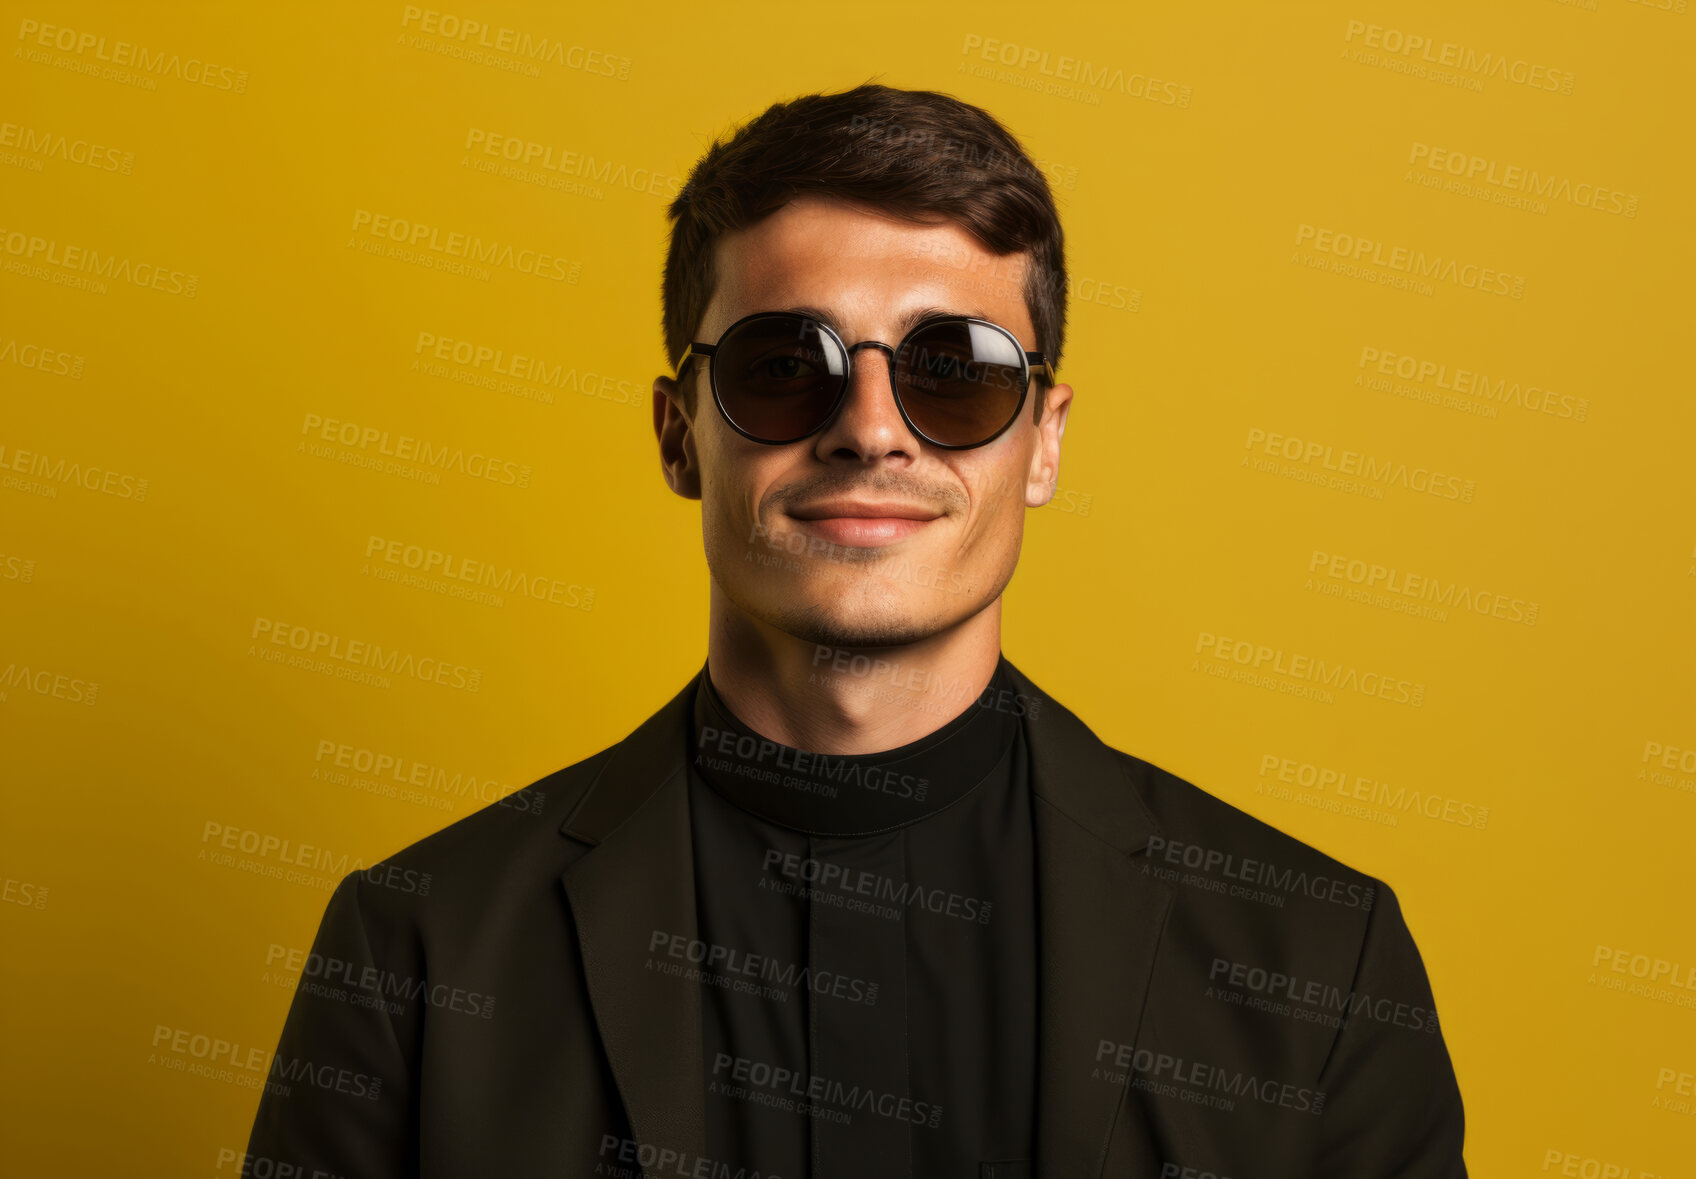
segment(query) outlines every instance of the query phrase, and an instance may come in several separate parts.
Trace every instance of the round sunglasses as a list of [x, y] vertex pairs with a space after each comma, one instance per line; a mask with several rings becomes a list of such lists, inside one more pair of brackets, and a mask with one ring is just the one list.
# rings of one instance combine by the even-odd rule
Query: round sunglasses
[[848, 346], [829, 324], [796, 312], [756, 312], [729, 325], [716, 344], [692, 342], [679, 360], [678, 380], [692, 358], [709, 359], [709, 384], [720, 413], [732, 428], [753, 441], [777, 446], [798, 441], [822, 429], [838, 413], [852, 377], [853, 352], [872, 347], [887, 354], [892, 394], [904, 421], [914, 434], [940, 448], [969, 449], [987, 444], [1005, 432], [1021, 411], [1033, 372], [1052, 386], [1055, 372], [1043, 353], [1026, 351], [1013, 333], [997, 324], [970, 316], [936, 316], [915, 326], [895, 348], [874, 339]]

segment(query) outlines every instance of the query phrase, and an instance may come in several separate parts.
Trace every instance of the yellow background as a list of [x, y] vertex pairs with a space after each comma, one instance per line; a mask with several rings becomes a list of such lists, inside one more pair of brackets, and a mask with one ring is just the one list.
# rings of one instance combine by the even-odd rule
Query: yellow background
[[[1696, 787], [1696, 747], [1692, 476], [1690, 125], [1696, 17], [1676, 0], [1475, 4], [650, 6], [464, 2], [411, 17], [404, 5], [15, 4], [0, 19], [0, 125], [110, 148], [118, 170], [0, 144], [0, 445], [114, 476], [116, 493], [6, 468], [0, 516], [0, 758], [5, 784], [0, 1170], [10, 1174], [231, 1175], [258, 1095], [240, 1080], [187, 1073], [154, 1043], [161, 1026], [270, 1052], [292, 992], [266, 954], [309, 945], [328, 891], [204, 857], [228, 829], [291, 843], [253, 863], [324, 854], [370, 862], [626, 734], [701, 666], [706, 582], [696, 507], [659, 480], [647, 397], [664, 361], [658, 324], [666, 197], [709, 143], [776, 100], [865, 81], [946, 91], [987, 107], [1017, 134], [1057, 188], [1075, 286], [1062, 377], [1076, 388], [1056, 506], [1034, 512], [1008, 603], [1004, 651], [1110, 743], [1169, 769], [1395, 887], [1423, 952], [1466, 1102], [1473, 1175], [1560, 1174], [1567, 1160], [1671, 1176], [1696, 1170], [1696, 1117], [1663, 1072], [1696, 1073], [1696, 990], [1632, 993], [1631, 955], [1696, 968], [1689, 890]], [[251, 637], [261, 619], [385, 645], [480, 672], [475, 693], [400, 675], [387, 688], [265, 661]], [[531, 467], [525, 488], [447, 472], [437, 485], [304, 451], [309, 413]], [[497, 266], [472, 277], [366, 252], [360, 210], [540, 251], [573, 267], [574, 283]], [[1422, 684], [1419, 706], [1341, 690], [1328, 700], [1212, 674], [1236, 665], [1196, 652], [1208, 633]], [[557, 582], [562, 600], [471, 601], [381, 578], [376, 536]], [[1268, 470], [1254, 429], [1471, 481], [1471, 498], [1324, 485], [1325, 458]], [[1440, 279], [1414, 290], [1335, 269], [1320, 229], [1515, 276], [1518, 298]], [[1438, 618], [1344, 595], [1315, 552], [1502, 596], [1508, 618], [1455, 606]], [[420, 332], [533, 356], [577, 374], [570, 387], [479, 388], [470, 365], [414, 368]], [[326, 775], [325, 742], [466, 776], [483, 794], [393, 796]], [[1561, 413], [1376, 375], [1369, 347], [1553, 393]], [[597, 161], [554, 188], [469, 166], [474, 135], [502, 134]], [[29, 21], [215, 64], [211, 85], [42, 46]], [[1503, 182], [1449, 192], [1446, 172], [1413, 166], [1421, 145], [1567, 182], [1530, 208]], [[75, 270], [27, 254], [32, 238], [163, 267], [165, 290], [121, 280], [79, 289]], [[562, 49], [552, 60], [468, 59], [424, 23], [479, 21]], [[1372, 806], [1262, 770], [1283, 758], [1431, 797]], [[1395, 69], [1410, 36], [1472, 56], [1451, 80]], [[1488, 72], [1484, 54], [1572, 76], [1570, 94]], [[1631, 210], [1586, 207], [1579, 184], [1631, 198]]]

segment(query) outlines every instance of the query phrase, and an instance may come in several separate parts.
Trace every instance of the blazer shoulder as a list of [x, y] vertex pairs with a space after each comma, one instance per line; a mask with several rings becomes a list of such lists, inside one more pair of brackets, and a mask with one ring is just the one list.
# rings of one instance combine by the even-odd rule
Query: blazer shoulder
[[538, 855], [552, 861], [562, 840], [559, 829], [616, 748], [618, 743], [554, 771], [524, 787], [498, 799], [387, 856], [362, 873], [371, 883], [384, 884], [380, 876], [403, 872], [436, 878], [465, 879], [498, 874], [502, 868]]
[[[1202, 968], [1237, 962], [1350, 988], [1360, 972], [1373, 926], [1385, 928], [1393, 937], [1406, 938], [1396, 898], [1387, 883], [1244, 811], [1181, 776], [1135, 756], [1117, 751], [1158, 827], [1138, 856], [1144, 869], [1167, 882], [1173, 891], [1172, 925], [1184, 945], [1204, 948]], [[1416, 980], [1400, 979], [1396, 985], [1411, 988]]]
[[1386, 887], [1381, 880], [1247, 812], [1177, 774], [1125, 751], [1115, 750], [1161, 830], [1149, 843], [1158, 858], [1217, 860], [1222, 855], [1254, 856], [1272, 871], [1287, 868], [1314, 873], [1364, 889], [1380, 891]]
[[1173, 884], [1178, 924], [1204, 929], [1215, 944], [1245, 947], [1239, 957], [1301, 963], [1311, 976], [1347, 981], [1356, 971], [1366, 947], [1369, 928], [1380, 920], [1396, 921], [1398, 912], [1393, 892], [1384, 881], [1243, 810], [1173, 772], [1133, 755], [1117, 751], [1158, 827], [1139, 856], [1145, 869]]
[[560, 833], [561, 825], [616, 748], [616, 744], [559, 769], [346, 876], [339, 882], [321, 921], [316, 948], [325, 955], [375, 964], [401, 978], [425, 977], [437, 957], [462, 971], [479, 931], [514, 914], [548, 914], [548, 900], [561, 892], [560, 877], [578, 847]]
[[[1323, 1111], [1340, 1158], [1361, 1165], [1320, 1165], [1309, 1169], [1322, 1174], [1413, 1174], [1398, 1167], [1403, 1160], [1460, 1154], [1460, 1100], [1442, 1041], [1430, 982], [1396, 894], [1387, 883], [1227, 802], [1178, 774], [1115, 750], [1157, 824], [1147, 844], [1133, 858], [1164, 884], [1170, 900], [1156, 975], [1157, 1024], [1186, 1030], [1182, 1054], [1236, 1051], [1268, 1073], [1303, 1078], [1328, 1097]], [[1347, 1150], [1392, 1139], [1395, 1158], [1351, 1154]], [[1431, 1161], [1418, 1175], [1455, 1174]]]

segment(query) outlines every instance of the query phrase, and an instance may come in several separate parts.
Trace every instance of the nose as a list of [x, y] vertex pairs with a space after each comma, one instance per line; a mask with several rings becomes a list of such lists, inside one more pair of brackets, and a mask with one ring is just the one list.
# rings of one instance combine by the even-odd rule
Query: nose
[[[915, 459], [919, 454], [919, 440], [909, 429], [894, 398], [892, 376], [896, 352], [888, 345], [872, 339], [848, 347], [849, 354], [862, 353], [853, 359], [850, 382], [838, 411], [816, 439], [816, 454], [823, 460], [835, 455], [869, 462], [891, 454], [902, 454]], [[881, 353], [874, 359], [872, 352]]]

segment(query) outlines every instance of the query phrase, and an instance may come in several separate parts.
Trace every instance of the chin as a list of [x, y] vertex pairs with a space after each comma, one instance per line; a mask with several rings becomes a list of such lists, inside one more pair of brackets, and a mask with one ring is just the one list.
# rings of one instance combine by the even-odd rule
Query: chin
[[910, 645], [934, 635], [942, 627], [940, 620], [890, 614], [877, 617], [853, 616], [827, 606], [798, 610], [790, 609], [768, 620], [775, 627], [804, 641], [825, 647], [840, 648], [878, 648]]
[[732, 569], [741, 576], [714, 577], [728, 599], [744, 615], [805, 642], [832, 647], [876, 647], [905, 645], [930, 637], [955, 621], [944, 613], [878, 582], [874, 578], [844, 570], [809, 568], [795, 564], [780, 572], [737, 567]]
[[832, 576], [813, 579], [788, 587], [789, 592], [774, 596], [770, 586], [757, 587], [756, 595], [762, 606], [761, 616], [772, 626], [805, 641], [832, 647], [890, 647], [910, 644], [932, 637], [958, 621], [959, 612], [968, 604], [957, 598], [945, 602], [931, 600], [933, 595], [889, 585], [870, 571], [837, 570]]

